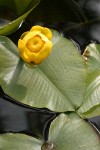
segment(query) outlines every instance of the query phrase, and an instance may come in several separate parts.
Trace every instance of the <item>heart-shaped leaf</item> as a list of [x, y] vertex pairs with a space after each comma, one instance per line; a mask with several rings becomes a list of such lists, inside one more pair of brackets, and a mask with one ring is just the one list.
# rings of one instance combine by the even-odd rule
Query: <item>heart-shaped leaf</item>
[[55, 148], [55, 149], [60, 150], [99, 150], [100, 148], [100, 143], [99, 136], [90, 124], [78, 117], [76, 114], [72, 113], [70, 114], [66, 114], [68, 115], [62, 114], [55, 119], [52, 123], [50, 128], [49, 135], [48, 143], [50, 143], [54, 144]]
[[50, 109], [50, 110], [62, 112], [65, 111], [72, 111], [81, 105], [83, 101], [83, 97], [85, 90], [85, 83], [86, 75], [84, 61], [79, 53], [77, 49], [72, 42], [64, 38], [58, 33], [56, 31], [52, 31], [53, 33], [53, 48], [51, 53], [49, 57], [40, 65], [33, 69], [28, 68], [24, 63], [19, 57], [18, 49], [17, 48], [8, 38], [4, 37], [0, 37], [1, 44], [0, 45], [0, 70], [1, 74], [0, 75], [0, 79], [1, 85], [5, 93], [9, 95], [15, 99], [23, 103], [36, 107], [45, 107]]
[[95, 116], [100, 115], [100, 44], [90, 44], [87, 48], [84, 54], [85, 57], [87, 57], [86, 65], [88, 74], [87, 81], [87, 89], [85, 95], [84, 101], [80, 108], [79, 109], [79, 113], [83, 113], [81, 115], [85, 117], [91, 117]]

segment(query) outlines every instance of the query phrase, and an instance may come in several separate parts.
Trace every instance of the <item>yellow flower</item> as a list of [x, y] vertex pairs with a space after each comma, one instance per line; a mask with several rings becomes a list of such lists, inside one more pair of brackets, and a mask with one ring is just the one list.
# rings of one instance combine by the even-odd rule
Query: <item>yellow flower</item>
[[52, 39], [52, 35], [51, 31], [47, 28], [39, 26], [33, 26], [30, 31], [28, 31], [24, 33], [23, 33], [18, 42], [18, 47], [20, 54], [21, 58], [27, 63], [29, 64], [33, 63], [31, 64], [36, 64], [36, 65], [41, 63], [45, 58], [47, 58], [51, 51], [52, 47], [52, 42], [50, 40]]

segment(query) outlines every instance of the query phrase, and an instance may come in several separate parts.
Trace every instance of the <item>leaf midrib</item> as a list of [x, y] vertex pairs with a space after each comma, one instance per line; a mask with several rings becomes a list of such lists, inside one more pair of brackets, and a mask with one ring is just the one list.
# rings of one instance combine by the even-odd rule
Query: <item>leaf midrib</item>
[[[43, 71], [39, 68], [36, 68], [37, 71], [41, 73], [39, 74], [42, 74], [45, 79], [55, 88], [53, 89], [57, 89], [55, 90], [62, 96], [60, 97], [64, 97], [64, 99], [68, 100], [68, 102], [73, 109], [73, 110], [70, 111], [75, 111], [75, 110], [65, 95], [63, 95], [63, 94], [58, 88], [50, 79], [49, 77], [45, 75]], [[63, 100], [63, 99], [62, 98], [62, 100]], [[66, 105], [66, 102], [65, 103]]]

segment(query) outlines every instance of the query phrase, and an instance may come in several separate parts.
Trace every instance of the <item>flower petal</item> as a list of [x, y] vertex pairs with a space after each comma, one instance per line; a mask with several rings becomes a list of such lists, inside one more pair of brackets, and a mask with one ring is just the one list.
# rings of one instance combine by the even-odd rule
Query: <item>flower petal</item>
[[29, 33], [29, 31], [26, 32], [25, 32], [21, 35], [20, 39], [23, 39], [25, 35]]
[[52, 36], [52, 32], [47, 28], [39, 26], [33, 26], [30, 31], [24, 32], [18, 42], [18, 46], [20, 53], [21, 57], [26, 63], [30, 63], [30, 64], [32, 63], [36, 64], [36, 65], [41, 63], [50, 53], [52, 48], [52, 42], [48, 40], [51, 40]]
[[37, 31], [35, 30], [39, 31], [42, 31], [43, 29], [43, 27], [41, 26], [35, 25], [37, 26], [33, 26], [30, 30], [31, 31]]
[[39, 26], [37, 25], [38, 26], [33, 26], [30, 31], [34, 31], [37, 30], [42, 32], [40, 33], [43, 33], [50, 41], [52, 38], [52, 33], [48, 28]]
[[36, 52], [36, 53], [40, 51], [44, 44], [44, 43], [42, 39], [39, 35], [37, 35], [32, 38], [30, 38], [26, 44], [27, 48], [31, 51]]
[[38, 34], [44, 42], [48, 42], [49, 40], [44, 34], [40, 33]]
[[25, 52], [24, 51], [21, 55], [21, 57], [25, 62], [30, 63], [30, 59], [29, 58]]
[[43, 29], [42, 33], [47, 37], [48, 37], [49, 40], [53, 39], [52, 38], [52, 32], [47, 28], [43, 28]]
[[26, 55], [27, 55], [30, 60], [30, 62], [34, 62], [34, 60], [37, 54], [33, 52], [31, 52], [31, 51], [26, 48], [28, 47], [25, 47], [24, 51]]
[[18, 48], [21, 53], [24, 51], [25, 43], [26, 45], [25, 41], [24, 41], [20, 39], [18, 41]]
[[49, 42], [45, 43], [44, 47], [41, 49], [40, 54], [39, 52], [37, 56], [36, 54], [36, 58], [34, 60], [35, 64], [39, 64], [46, 58], [47, 58], [51, 51], [52, 47], [52, 42], [51, 41], [47, 41]]
[[26, 43], [30, 38], [31, 38], [35, 36], [41, 32], [39, 31], [35, 30], [37, 31], [31, 31], [26, 34], [23, 39]]

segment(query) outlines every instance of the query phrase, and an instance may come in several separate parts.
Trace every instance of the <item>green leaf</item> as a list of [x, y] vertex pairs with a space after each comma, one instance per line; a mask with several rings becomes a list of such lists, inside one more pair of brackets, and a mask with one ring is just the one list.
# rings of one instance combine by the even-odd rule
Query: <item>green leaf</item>
[[41, 0], [37, 0], [33, 1], [31, 9], [21, 16], [15, 20], [14, 20], [6, 25], [5, 25], [1, 27], [0, 28], [0, 35], [5, 35], [9, 34], [18, 28], [18, 27], [22, 22], [29, 14], [36, 6], [40, 1]]
[[[85, 121], [81, 119], [76, 115], [73, 113], [69, 113], [71, 114], [62, 114], [55, 119], [52, 123], [49, 132], [48, 142], [49, 144], [51, 143], [54, 145], [56, 150], [94, 150], [98, 150], [100, 149], [100, 145], [99, 136], [97, 133], [90, 124]], [[10, 134], [4, 134], [0, 135], [0, 149], [5, 150], [13, 150], [11, 149], [18, 150], [41, 150], [41, 146], [45, 148], [42, 150], [46, 150], [42, 140], [41, 141], [29, 136], [21, 134], [14, 134], [8, 133]]]
[[100, 115], [100, 44], [90, 44], [87, 48], [85, 54], [87, 58], [87, 62], [86, 63], [88, 75], [87, 80], [87, 89], [85, 95], [84, 101], [80, 108], [79, 108], [78, 112], [84, 117], [93, 117], [99, 115]]
[[42, 63], [35, 68], [33, 69], [28, 68], [24, 63], [19, 57], [17, 48], [8, 38], [0, 36], [1, 45], [0, 43], [0, 52], [1, 50], [0, 57], [0, 82], [4, 92], [17, 100], [21, 102], [29, 105], [35, 107], [45, 107], [50, 109], [50, 110], [62, 112], [65, 111], [73, 111], [82, 104], [83, 100], [83, 96], [85, 91], [85, 82], [86, 74], [85, 70], [84, 61], [81, 56], [78, 52], [76, 47], [74, 46], [72, 42], [64, 38], [58, 33], [56, 31], [52, 31], [53, 33], [53, 48], [51, 53], [49, 57]]
[[24, 135], [25, 134], [4, 134], [0, 135], [0, 149], [3, 150], [41, 150], [41, 148], [42, 142], [32, 137]]
[[82, 113], [82, 117], [87, 118], [95, 117], [96, 116], [100, 116], [100, 104], [96, 106], [95, 106], [88, 111], [83, 114]]
[[72, 113], [65, 115], [66, 114], [62, 114], [55, 119], [52, 123], [49, 132], [49, 137], [48, 142], [50, 142], [54, 144], [55, 145], [55, 149], [60, 150], [99, 150], [100, 148], [100, 143], [99, 134], [97, 134], [97, 133], [90, 124], [83, 120], [73, 113]]

